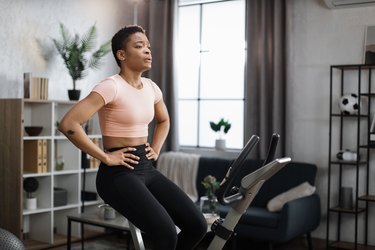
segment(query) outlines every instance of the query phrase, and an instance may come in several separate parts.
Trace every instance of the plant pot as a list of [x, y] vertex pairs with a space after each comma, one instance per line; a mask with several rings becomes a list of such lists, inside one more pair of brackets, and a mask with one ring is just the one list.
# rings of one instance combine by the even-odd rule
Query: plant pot
[[28, 210], [35, 210], [37, 207], [37, 198], [26, 198], [25, 201], [25, 208]]
[[68, 92], [69, 100], [73, 100], [74, 101], [79, 100], [80, 96], [80, 92], [81, 92], [80, 90], [72, 89], [70, 90], [68, 90]]
[[221, 151], [225, 150], [226, 146], [226, 141], [223, 139], [217, 139], [215, 142], [215, 147], [217, 150], [221, 150]]
[[101, 219], [108, 220], [112, 220], [116, 218], [116, 211], [111, 207], [107, 204], [103, 204], [98, 206], [99, 208], [99, 216]]

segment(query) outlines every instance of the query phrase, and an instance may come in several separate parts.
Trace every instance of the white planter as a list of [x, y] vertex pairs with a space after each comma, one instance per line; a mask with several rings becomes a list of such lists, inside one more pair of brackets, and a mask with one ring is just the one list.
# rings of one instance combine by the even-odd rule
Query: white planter
[[25, 208], [28, 210], [33, 210], [37, 209], [37, 198], [26, 198], [25, 201]]
[[103, 204], [98, 206], [99, 210], [99, 217], [102, 219], [107, 220], [111, 220], [116, 218], [116, 211], [111, 207], [107, 204]]
[[104, 219], [107, 220], [111, 220], [116, 218], [116, 214], [114, 209], [111, 207], [107, 207], [105, 208], [104, 209]]
[[215, 147], [217, 150], [221, 150], [222, 151], [226, 149], [226, 141], [223, 139], [217, 139], [215, 142]]

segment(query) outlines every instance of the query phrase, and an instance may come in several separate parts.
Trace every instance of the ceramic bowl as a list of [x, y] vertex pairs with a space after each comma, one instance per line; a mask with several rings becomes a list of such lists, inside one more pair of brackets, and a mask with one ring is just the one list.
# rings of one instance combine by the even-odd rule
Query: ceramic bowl
[[43, 128], [42, 126], [25, 126], [25, 130], [28, 135], [31, 136], [37, 136], [42, 132]]

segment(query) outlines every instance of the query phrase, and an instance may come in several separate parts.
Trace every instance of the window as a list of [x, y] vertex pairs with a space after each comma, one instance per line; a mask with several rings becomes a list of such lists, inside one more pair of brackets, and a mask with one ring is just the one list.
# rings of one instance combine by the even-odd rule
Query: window
[[180, 0], [179, 7], [179, 17], [177, 51], [177, 74], [179, 118], [179, 138], [181, 146], [206, 147], [213, 147], [218, 135], [212, 131], [209, 125], [210, 121], [218, 122], [222, 118], [229, 120], [232, 126], [229, 132], [225, 137], [227, 148], [243, 148], [244, 133], [244, 94], [246, 46], [245, 37], [245, 0], [209, 1]]

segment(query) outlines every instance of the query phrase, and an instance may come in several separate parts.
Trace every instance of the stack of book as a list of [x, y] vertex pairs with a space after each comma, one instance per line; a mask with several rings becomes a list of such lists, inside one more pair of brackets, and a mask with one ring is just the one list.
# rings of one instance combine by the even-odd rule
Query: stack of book
[[48, 98], [48, 89], [49, 79], [44, 77], [32, 77], [31, 73], [24, 73], [24, 98], [36, 99], [43, 100], [47, 100]]
[[[100, 164], [100, 161], [99, 160], [95, 158], [90, 156], [89, 160], [90, 162], [90, 168], [98, 168]], [[100, 139], [96, 138], [92, 138], [91, 140], [98, 146], [101, 147]]]
[[44, 173], [48, 172], [48, 144], [47, 140], [43, 139], [38, 139], [40, 140], [24, 140], [24, 162], [23, 166], [24, 172], [37, 173]]

